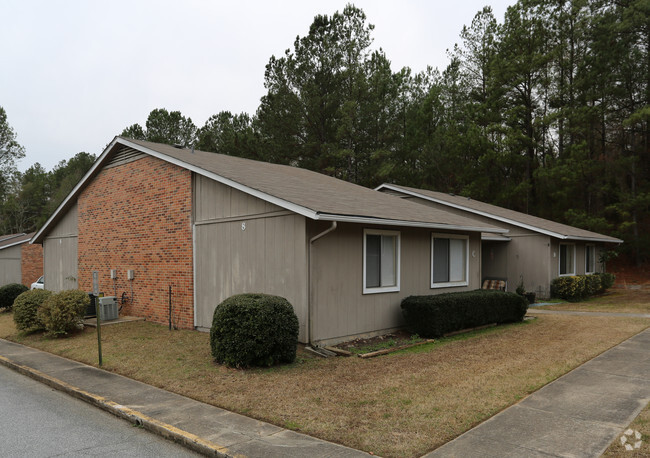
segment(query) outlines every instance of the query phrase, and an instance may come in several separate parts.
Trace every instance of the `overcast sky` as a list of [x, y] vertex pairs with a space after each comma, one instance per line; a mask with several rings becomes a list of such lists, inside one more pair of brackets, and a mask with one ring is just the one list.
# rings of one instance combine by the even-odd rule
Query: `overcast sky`
[[[158, 0], [0, 0], [0, 103], [27, 154], [18, 166], [22, 171], [39, 161], [48, 171], [61, 160], [68, 159], [80, 151], [99, 154], [114, 136], [133, 123], [144, 125], [151, 110], [158, 108], [180, 111], [200, 128], [211, 115], [223, 110], [254, 113], [264, 92], [263, 81], [265, 66], [272, 55], [281, 56], [287, 48], [292, 48], [296, 35], [305, 36], [314, 16], [342, 11], [347, 1], [277, 0], [273, 1]], [[505, 11], [515, 0], [462, 0], [458, 1], [406, 0], [358, 0], [352, 3], [365, 11], [369, 23], [374, 24], [374, 47], [384, 49], [394, 72], [406, 65], [417, 72], [429, 65], [443, 69], [448, 63], [446, 52], [457, 42], [463, 25], [469, 25], [478, 10], [490, 3], [497, 19], [502, 22]]]

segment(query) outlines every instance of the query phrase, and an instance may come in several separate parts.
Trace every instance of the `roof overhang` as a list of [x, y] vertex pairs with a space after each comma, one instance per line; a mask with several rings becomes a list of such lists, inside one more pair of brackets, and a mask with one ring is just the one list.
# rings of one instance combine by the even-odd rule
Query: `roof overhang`
[[387, 189], [440, 204], [488, 218], [522, 228], [563, 240], [569, 240], [586, 241], [608, 243], [614, 243], [619, 244], [624, 242], [620, 239], [607, 237], [601, 238], [597, 238], [574, 236], [570, 236], [551, 231], [516, 221], [508, 218], [502, 217], [443, 200], [405, 189], [398, 186], [387, 184], [383, 184], [375, 188], [375, 190]]
[[151, 156], [186, 169], [224, 184], [236, 189], [274, 204], [280, 207], [313, 219], [318, 219], [317, 212], [244, 185], [201, 168], [120, 137], [115, 137], [112, 142], [108, 145], [90, 169], [77, 184], [42, 227], [35, 235], [30, 243], [40, 243], [48, 232], [59, 219], [62, 212], [71, 206], [78, 195], [85, 186], [101, 169], [105, 165], [112, 150], [119, 145], [134, 149]]
[[391, 220], [392, 219], [375, 218], [362, 216], [329, 214], [319, 213], [315, 219], [325, 221], [332, 221], [365, 224], [385, 225], [392, 226], [415, 227], [445, 230], [449, 230], [471, 232], [484, 232], [489, 231], [494, 232], [505, 233], [510, 232], [506, 229], [488, 227], [478, 227], [427, 222], [421, 221]]
[[25, 240], [18, 241], [11, 244], [5, 245], [0, 247], [0, 250], [6, 249], [12, 247], [26, 243], [30, 242], [31, 239], [23, 239]]
[[510, 237], [503, 236], [496, 233], [482, 233], [481, 236], [481, 240], [484, 241], [508, 242], [512, 240]]

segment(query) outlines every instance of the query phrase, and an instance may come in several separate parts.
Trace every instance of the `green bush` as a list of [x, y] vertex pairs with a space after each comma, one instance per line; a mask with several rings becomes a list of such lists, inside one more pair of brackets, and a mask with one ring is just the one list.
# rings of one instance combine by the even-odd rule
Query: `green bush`
[[585, 276], [585, 292], [586, 298], [597, 294], [601, 291], [602, 285], [601, 279], [600, 275], [592, 274]]
[[17, 283], [13, 283], [0, 287], [0, 309], [4, 309], [8, 311], [12, 309], [14, 301], [19, 295], [28, 290], [26, 286]]
[[285, 298], [264, 294], [242, 294], [229, 297], [217, 306], [214, 312], [210, 336], [212, 354], [217, 362], [233, 367], [268, 366], [278, 363], [289, 363], [295, 361], [298, 332], [298, 320], [291, 304]]
[[25, 291], [15, 299], [13, 309], [13, 318], [18, 330], [37, 330], [44, 329], [44, 325], [37, 315], [37, 311], [46, 299], [52, 295], [50, 291], [39, 289]]
[[603, 293], [614, 284], [615, 276], [609, 273], [596, 273], [596, 274], [560, 277], [555, 279], [551, 282], [551, 295], [554, 297], [564, 299], [570, 302], [576, 302], [597, 294]]
[[88, 294], [79, 290], [66, 290], [52, 295], [43, 302], [37, 313], [37, 317], [43, 324], [48, 335], [56, 337], [77, 330], [81, 325], [87, 307], [90, 301]]
[[603, 293], [614, 285], [616, 276], [615, 275], [611, 273], [604, 272], [602, 273], [594, 274], [599, 276], [600, 278], [601, 285], [600, 289], [597, 293]]
[[423, 337], [439, 337], [447, 333], [480, 326], [492, 323], [505, 323], [522, 321], [528, 309], [528, 301], [522, 296], [516, 294], [490, 290], [477, 290], [466, 292], [449, 293], [426, 296], [410, 296], [404, 299], [401, 304], [403, 314], [406, 322], [411, 331]]

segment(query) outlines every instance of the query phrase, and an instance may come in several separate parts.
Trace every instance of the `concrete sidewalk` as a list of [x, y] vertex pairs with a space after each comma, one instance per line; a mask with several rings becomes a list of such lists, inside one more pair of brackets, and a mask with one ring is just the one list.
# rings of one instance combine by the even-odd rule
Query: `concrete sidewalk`
[[650, 314], [638, 313], [609, 312], [576, 311], [562, 310], [549, 310], [545, 309], [529, 308], [527, 314], [531, 315], [540, 314], [572, 315], [575, 316], [587, 316], [610, 317], [618, 317], [641, 318], [650, 318]]
[[[552, 456], [599, 457], [615, 439], [619, 436], [650, 401], [650, 328], [642, 332], [584, 364], [479, 425], [427, 455], [426, 457], [544, 457]], [[642, 443], [642, 450], [650, 450], [650, 444]]]
[[0, 339], [0, 363], [53, 387], [97, 406], [144, 428], [180, 443], [196, 451], [210, 456], [289, 457], [354, 457], [369, 456], [366, 453], [284, 429], [156, 388], [128, 378], [11, 342]]

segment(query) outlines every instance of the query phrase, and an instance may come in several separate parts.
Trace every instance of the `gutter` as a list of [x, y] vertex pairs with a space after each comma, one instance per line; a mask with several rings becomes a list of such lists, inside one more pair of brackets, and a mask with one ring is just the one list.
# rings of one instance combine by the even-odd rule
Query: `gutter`
[[312, 289], [312, 264], [311, 260], [312, 256], [312, 246], [314, 242], [337, 229], [337, 221], [333, 221], [330, 227], [309, 239], [308, 254], [308, 297], [307, 320], [307, 342], [313, 347], [312, 339], [313, 335], [312, 310], [313, 302]]

